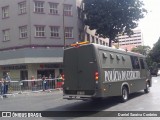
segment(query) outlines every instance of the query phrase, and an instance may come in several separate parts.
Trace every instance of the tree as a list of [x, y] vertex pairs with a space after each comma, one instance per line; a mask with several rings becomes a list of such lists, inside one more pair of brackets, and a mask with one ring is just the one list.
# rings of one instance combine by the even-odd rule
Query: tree
[[160, 37], [157, 42], [155, 44], [150, 53], [150, 55], [153, 61], [159, 63], [160, 63]]
[[153, 61], [149, 53], [146, 58], [146, 61], [149, 68], [151, 68], [153, 64]]
[[146, 56], [148, 55], [151, 49], [149, 46], [140, 46], [142, 45], [138, 46], [137, 47], [132, 49], [131, 51], [134, 52], [142, 54]]
[[85, 5], [84, 9], [85, 17], [85, 25], [88, 25], [90, 30], [96, 30], [96, 35], [100, 37], [107, 38], [109, 38], [109, 46], [111, 46], [111, 43], [112, 41], [117, 42], [117, 40], [115, 38], [119, 35], [117, 34], [122, 34], [126, 33], [129, 35], [133, 34], [133, 33], [132, 29], [136, 28], [138, 25], [138, 20], [144, 17], [145, 13], [147, 13], [147, 10], [143, 8], [143, 2], [138, 0], [83, 0]]

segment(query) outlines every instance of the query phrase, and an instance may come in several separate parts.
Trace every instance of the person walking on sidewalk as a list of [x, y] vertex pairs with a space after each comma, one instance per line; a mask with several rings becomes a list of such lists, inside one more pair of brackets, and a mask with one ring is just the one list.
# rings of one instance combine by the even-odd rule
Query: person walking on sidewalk
[[10, 85], [11, 79], [8, 73], [6, 73], [6, 75], [4, 77], [4, 94], [7, 94], [8, 93], [9, 85]]
[[43, 91], [47, 90], [46, 89], [46, 78], [44, 74], [42, 78], [42, 83]]
[[32, 79], [31, 83], [31, 87], [32, 91], [35, 91], [36, 90], [35, 77], [33, 76], [31, 76], [31, 81]]

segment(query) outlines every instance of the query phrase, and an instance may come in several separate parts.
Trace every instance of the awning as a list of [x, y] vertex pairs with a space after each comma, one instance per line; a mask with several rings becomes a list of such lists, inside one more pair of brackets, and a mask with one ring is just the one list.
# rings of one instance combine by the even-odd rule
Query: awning
[[29, 48], [13, 50], [5, 51], [1, 51], [0, 54], [0, 65], [4, 65], [19, 64], [37, 63], [59, 63], [63, 62], [63, 48], [59, 48], [55, 47], [57, 48]]

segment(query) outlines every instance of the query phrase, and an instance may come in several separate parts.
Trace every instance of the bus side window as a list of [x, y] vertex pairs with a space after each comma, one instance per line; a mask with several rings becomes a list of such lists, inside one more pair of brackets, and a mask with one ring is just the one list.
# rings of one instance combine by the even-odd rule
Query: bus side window
[[130, 56], [131, 58], [132, 65], [133, 69], [140, 69], [140, 67], [138, 57], [132, 56]]
[[143, 59], [140, 59], [141, 69], [145, 69], [145, 67]]

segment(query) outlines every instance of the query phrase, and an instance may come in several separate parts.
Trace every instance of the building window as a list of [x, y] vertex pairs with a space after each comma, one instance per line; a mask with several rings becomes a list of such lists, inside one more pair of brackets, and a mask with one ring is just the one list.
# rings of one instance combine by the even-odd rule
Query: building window
[[67, 16], [72, 16], [72, 5], [64, 5], [64, 15]]
[[9, 16], [9, 6], [4, 6], [6, 7], [2, 7], [2, 18], [8, 18]]
[[87, 41], [90, 41], [90, 34], [86, 33], [87, 35]]
[[57, 15], [58, 13], [58, 3], [49, 3], [50, 9], [50, 14], [52, 14]]
[[10, 40], [9, 33], [9, 29], [5, 30], [3, 30], [3, 41], [7, 41]]
[[78, 17], [79, 19], [83, 19], [84, 17], [83, 10], [80, 8], [78, 8]]
[[92, 43], [96, 42], [95, 41], [94, 36], [92, 36]]
[[100, 45], [102, 45], [102, 40], [100, 40]]
[[45, 26], [35, 26], [35, 36], [38, 37], [45, 37]]
[[34, 12], [39, 13], [44, 13], [44, 2], [42, 1], [35, 1]]
[[98, 45], [98, 38], [96, 38], [96, 42]]
[[57, 26], [52, 26], [50, 27], [51, 31], [51, 37], [59, 37], [59, 27]]
[[19, 9], [19, 14], [25, 14], [26, 12], [26, 1], [18, 3]]
[[73, 38], [73, 28], [71, 27], [65, 27], [65, 38]]
[[27, 26], [23, 26], [19, 27], [20, 38], [26, 38], [27, 36]]
[[84, 36], [82, 35], [84, 35], [82, 30], [80, 29], [79, 28], [79, 33], [78, 37], [79, 41], [83, 41], [84, 40]]
[[103, 45], [105, 45], [105, 42], [103, 40]]

